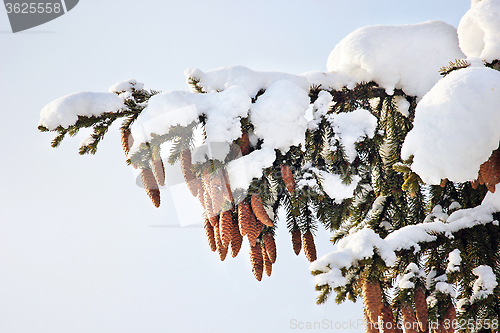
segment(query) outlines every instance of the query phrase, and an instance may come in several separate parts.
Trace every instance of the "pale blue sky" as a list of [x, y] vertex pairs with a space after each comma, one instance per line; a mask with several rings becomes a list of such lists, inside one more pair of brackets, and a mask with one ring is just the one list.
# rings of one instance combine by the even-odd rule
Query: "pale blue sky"
[[[237, 258], [220, 262], [217, 254], [210, 252], [202, 228], [158, 228], [149, 226], [175, 223], [172, 209], [165, 200], [160, 209], [155, 209], [142, 189], [135, 185], [131, 170], [126, 166], [116, 126], [110, 132], [95, 156], [78, 156], [77, 149], [82, 136], [66, 139], [58, 149], [49, 148], [53, 135], [36, 131], [39, 113], [43, 106], [57, 98], [77, 91], [105, 91], [116, 82], [133, 78], [156, 90], [188, 89], [183, 72], [188, 66], [206, 71], [228, 65], [243, 65], [255, 70], [271, 70], [299, 74], [307, 71], [326, 70], [326, 58], [337, 42], [358, 27], [377, 24], [407, 24], [440, 19], [455, 26], [470, 6], [470, 1], [360, 1], [313, 0], [309, 1], [102, 1], [82, 0], [73, 10], [60, 18], [22, 33], [11, 34], [5, 10], [0, 8], [0, 98], [1, 102], [0, 145], [0, 310], [0, 332], [14, 333], [147, 332], [294, 332], [291, 320], [299, 322], [355, 322], [362, 317], [361, 305], [348, 303], [338, 306], [332, 300], [324, 306], [315, 306], [314, 280], [303, 255], [295, 257], [283, 220], [278, 229], [278, 259], [271, 277], [257, 283], [252, 274], [246, 244]], [[317, 237], [319, 256], [333, 249], [324, 230]]]

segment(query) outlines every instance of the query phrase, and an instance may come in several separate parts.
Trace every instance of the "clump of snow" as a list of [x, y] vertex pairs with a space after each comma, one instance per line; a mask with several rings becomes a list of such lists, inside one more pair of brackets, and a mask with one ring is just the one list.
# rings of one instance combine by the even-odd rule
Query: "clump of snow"
[[448, 263], [447, 267], [446, 272], [456, 272], [460, 270], [461, 258], [459, 249], [456, 249], [449, 253], [448, 259]]
[[496, 59], [500, 59], [500, 3], [496, 0], [473, 1], [470, 9], [465, 14], [460, 21], [457, 32], [458, 32], [459, 43], [460, 47], [467, 57], [472, 58], [476, 57], [489, 62]]
[[451, 60], [464, 58], [464, 56], [459, 47], [456, 29], [443, 21], [429, 21], [419, 24], [395, 26], [376, 26], [364, 27], [356, 30], [343, 39], [333, 50], [329, 56], [327, 63], [327, 71], [354, 76], [360, 82], [374, 81], [386, 90], [391, 95], [395, 89], [402, 89], [406, 94], [421, 97], [440, 79], [439, 69]]
[[350, 184], [345, 184], [339, 174], [334, 174], [321, 170], [316, 170], [317, 173], [322, 180], [321, 183], [323, 188], [325, 192], [330, 198], [335, 200], [336, 203], [340, 204], [344, 199], [352, 197], [359, 181], [361, 180], [361, 177], [357, 175], [353, 175], [352, 179]]
[[415, 263], [410, 263], [405, 270], [405, 274], [401, 277], [398, 283], [398, 287], [401, 289], [411, 289], [415, 287], [415, 283], [410, 280], [413, 278], [419, 276], [423, 273], [422, 272]]
[[312, 115], [312, 119], [308, 123], [308, 129], [312, 130], [316, 130], [321, 120], [327, 113], [330, 108], [333, 104], [333, 96], [328, 92], [323, 90], [319, 92], [318, 97], [314, 103], [310, 106]]
[[303, 89], [308, 91], [309, 83], [305, 78], [295, 75], [286, 73], [278, 72], [254, 71], [243, 66], [228, 66], [206, 72], [196, 69], [187, 68], [184, 73], [187, 79], [193, 78], [199, 80], [199, 84], [208, 92], [225, 90], [230, 87], [236, 85], [242, 87], [252, 99], [261, 90], [265, 90], [273, 83], [280, 80], [286, 80], [292, 82]]
[[477, 300], [480, 300], [487, 297], [492, 294], [495, 288], [498, 284], [496, 280], [496, 277], [491, 267], [486, 265], [482, 265], [473, 269], [472, 273], [478, 277], [474, 283], [473, 288], [473, 293], [470, 299], [472, 303]]
[[457, 296], [456, 295], [456, 292], [451, 284], [450, 284], [446, 282], [437, 282], [435, 286], [435, 288], [436, 290], [442, 292], [440, 293], [448, 294], [453, 297]]
[[107, 112], [115, 112], [126, 108], [122, 99], [113, 93], [105, 92], [79, 92], [59, 98], [49, 103], [42, 109], [38, 126], [43, 126], [50, 130], [54, 130], [61, 125], [64, 128], [73, 125], [77, 122], [79, 116], [99, 116]]
[[331, 125], [335, 133], [334, 139], [340, 141], [343, 147], [349, 162], [353, 162], [357, 155], [355, 143], [362, 140], [366, 137], [373, 138], [377, 124], [377, 118], [368, 111], [363, 109], [358, 109], [352, 112], [335, 114], [331, 114], [327, 116], [327, 119]]
[[438, 82], [422, 99], [417, 106], [414, 127], [408, 134], [403, 145], [401, 154], [403, 159], [407, 159], [410, 155], [414, 155], [413, 163], [411, 167], [427, 184], [439, 184], [444, 177], [456, 182], [463, 182], [476, 179], [480, 165], [488, 159], [494, 149], [498, 148], [500, 137], [500, 113], [497, 108], [500, 103], [500, 72], [484, 67], [474, 67], [454, 71]]
[[344, 86], [351, 90], [355, 86], [358, 81], [355, 77], [344, 73], [340, 73], [324, 72], [311, 71], [298, 75], [303, 78], [304, 78], [308, 81], [310, 86], [320, 86], [325, 89], [341, 90]]
[[273, 149], [264, 147], [263, 149], [255, 150], [249, 154], [228, 163], [227, 167], [227, 171], [231, 188], [233, 192], [237, 189], [242, 189], [246, 190], [249, 186], [253, 178], [260, 178], [262, 175], [262, 170], [273, 165], [276, 157], [275, 153]]
[[109, 88], [109, 92], [115, 93], [128, 92], [132, 92], [133, 89], [139, 90], [143, 90], [144, 84], [134, 79], [130, 79], [122, 82], [119, 82], [115, 84]]
[[305, 117], [305, 113], [309, 106], [309, 97], [306, 91], [292, 82], [287, 80], [279, 80], [270, 85], [263, 95], [262, 94], [252, 106], [251, 104], [250, 118], [255, 128], [255, 134], [264, 140], [263, 146], [280, 150], [285, 153], [292, 145], [305, 144], [305, 131], [307, 127], [307, 121]]
[[405, 97], [401, 96], [396, 96], [395, 99], [396, 107], [397, 105], [397, 110], [406, 117], [410, 116], [409, 115], [409, 112], [410, 104]]

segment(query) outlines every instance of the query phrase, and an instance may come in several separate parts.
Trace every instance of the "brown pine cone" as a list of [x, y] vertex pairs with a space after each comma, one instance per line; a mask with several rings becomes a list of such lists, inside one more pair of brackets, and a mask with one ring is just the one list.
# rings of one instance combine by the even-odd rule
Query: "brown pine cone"
[[250, 145], [248, 134], [245, 130], [242, 130], [242, 136], [237, 142], [241, 150], [242, 155], [244, 156], [249, 154], [251, 150]]
[[164, 165], [162, 159], [158, 156], [157, 158], [153, 157], [152, 158], [151, 162], [153, 169], [155, 175], [159, 185], [164, 187], [165, 183], [165, 172]]
[[402, 317], [405, 330], [406, 333], [418, 333], [419, 331], [419, 325], [415, 316], [415, 314], [413, 308], [409, 305], [405, 303], [403, 303], [401, 309]]
[[255, 277], [258, 281], [261, 281], [263, 273], [263, 260], [261, 247], [262, 246], [258, 243], [255, 244], [250, 246], [250, 255], [252, 266], [252, 270]]
[[238, 226], [238, 224], [233, 221], [232, 226], [232, 233], [230, 245], [231, 245], [231, 254], [233, 258], [237, 256], [241, 248], [243, 240], [243, 236], [240, 233]]
[[229, 178], [225, 169], [223, 170], [222, 187], [222, 194], [225, 201], [229, 202], [231, 207], [232, 207], [233, 201], [234, 201], [233, 198], [229, 180]]
[[144, 187], [148, 195], [151, 199], [155, 207], [159, 207], [160, 203], [160, 191], [157, 183], [152, 171], [148, 168], [143, 168], [145, 169], [141, 169], [141, 176]]
[[379, 329], [375, 328], [378, 327], [377, 325], [371, 322], [366, 313], [366, 311], [365, 310], [364, 318], [364, 322], [365, 332], [368, 333], [379, 333]]
[[456, 324], [456, 312], [455, 307], [451, 301], [450, 301], [446, 310], [444, 319], [443, 323], [449, 323], [449, 326], [448, 324], [443, 326], [443, 331], [446, 333], [454, 333], [455, 331], [453, 327], [454, 325], [452, 324]]
[[362, 292], [365, 311], [369, 319], [373, 323], [378, 323], [378, 318], [382, 311], [383, 305], [382, 294], [380, 284], [378, 281], [370, 281], [365, 278], [362, 282]]
[[304, 245], [304, 252], [308, 260], [311, 262], [315, 261], [317, 259], [316, 254], [316, 250], [315, 246], [314, 237], [309, 229], [302, 237], [302, 241]]
[[427, 330], [428, 326], [428, 310], [425, 293], [424, 289], [419, 287], [415, 291], [414, 297], [415, 303], [415, 310], [416, 318], [419, 324], [420, 331], [424, 332]]
[[222, 181], [219, 172], [214, 172], [210, 181], [210, 196], [212, 200], [212, 207], [214, 214], [219, 214], [221, 210], [222, 206], [223, 200]]
[[437, 325], [438, 323], [437, 328], [433, 328], [432, 331], [432, 333], [444, 333], [444, 326], [442, 321], [438, 321], [437, 323]]
[[299, 255], [302, 246], [301, 237], [301, 233], [299, 229], [297, 228], [296, 228], [291, 231], [292, 238], [292, 242], [294, 253], [297, 255]]
[[122, 130], [121, 135], [121, 139], [122, 147], [126, 155], [128, 155], [130, 151], [130, 147], [132, 146], [134, 141], [130, 130], [128, 129], [124, 130]]
[[249, 241], [251, 245], [255, 244], [264, 226], [263, 224], [254, 217], [253, 216], [251, 227], [247, 235]]
[[495, 192], [495, 185], [500, 182], [500, 149], [496, 149], [492, 154], [487, 161], [480, 165], [480, 169], [478, 173], [478, 180], [480, 184], [485, 184], [489, 191], [493, 193]]
[[[212, 219], [215, 215], [212, 206], [212, 201], [209, 192], [205, 188], [203, 192], [204, 194], [204, 200], [205, 206], [204, 204], [206, 215], [207, 213], [207, 217], [209, 217], [211, 222], [213, 222]], [[212, 224], [213, 226], [213, 223]]]
[[214, 232], [214, 230], [211, 224], [208, 219], [205, 219], [204, 226], [205, 232], [207, 237], [208, 243], [212, 252], [215, 252], [217, 249], [215, 237]]
[[231, 213], [230, 211], [225, 211], [220, 214], [220, 218], [219, 222], [221, 237], [222, 245], [227, 248], [231, 240], [232, 234], [232, 227], [233, 223]]
[[217, 224], [213, 227], [214, 229], [214, 233], [216, 244], [217, 250], [219, 254], [221, 262], [222, 261], [224, 261], [226, 257], [228, 250], [228, 246], [224, 247], [222, 243], [220, 231], [219, 224]]
[[192, 170], [191, 158], [191, 154], [190, 150], [186, 149], [181, 153], [180, 160], [181, 170], [188, 188], [193, 196], [197, 196], [200, 184], [200, 180], [196, 177]]
[[238, 204], [238, 221], [240, 233], [243, 236], [247, 235], [251, 229], [253, 224], [252, 217], [253, 219], [253, 215], [247, 202], [243, 201]]
[[295, 181], [293, 175], [293, 173], [289, 165], [283, 164], [281, 167], [281, 173], [283, 181], [289, 193], [292, 195], [295, 190]]
[[270, 260], [273, 265], [276, 261], [277, 253], [274, 237], [271, 232], [268, 232], [264, 234], [263, 238], [265, 246], [265, 248]]
[[251, 200], [251, 204], [252, 210], [254, 213], [257, 219], [265, 225], [271, 227], [275, 226], [274, 225], [272, 221], [269, 217], [263, 205], [262, 198], [258, 195], [252, 195]]
[[382, 308], [381, 315], [381, 323], [382, 333], [396, 333], [396, 322], [395, 322], [393, 313], [391, 308], [388, 303], [384, 303]]
[[262, 249], [262, 253], [264, 268], [265, 273], [270, 277], [272, 272], [272, 263], [268, 255], [267, 250], [264, 245], [260, 248]]

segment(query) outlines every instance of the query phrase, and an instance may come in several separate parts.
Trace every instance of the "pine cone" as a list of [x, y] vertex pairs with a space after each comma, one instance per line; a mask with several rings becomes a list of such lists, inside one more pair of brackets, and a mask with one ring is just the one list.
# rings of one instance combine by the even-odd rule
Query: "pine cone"
[[[217, 215], [215, 214], [212, 208], [212, 201], [209, 193], [210, 192], [205, 189], [204, 190], [204, 201], [205, 205], [204, 205], [207, 216], [209, 217], [211, 222], [213, 222], [212, 219], [212, 218]], [[213, 226], [213, 223], [212, 224]]]
[[240, 233], [238, 226], [238, 224], [233, 221], [232, 226], [232, 233], [230, 245], [231, 245], [231, 254], [233, 258], [237, 256], [241, 248], [243, 240], [243, 236]]
[[219, 214], [221, 210], [222, 206], [223, 198], [222, 183], [221, 178], [219, 174], [219, 172], [215, 172], [212, 174], [212, 178], [210, 181], [210, 196], [212, 200], [212, 207], [214, 214]]
[[234, 201], [230, 185], [229, 178], [226, 171], [224, 169], [223, 171], [223, 183], [222, 185], [223, 197], [225, 201], [229, 202], [231, 207]]
[[270, 260], [273, 265], [276, 261], [277, 253], [275, 241], [273, 236], [271, 232], [268, 232], [264, 234], [263, 239], [264, 240], [265, 248]]
[[369, 281], [365, 278], [362, 282], [362, 292], [365, 310], [369, 320], [373, 323], [378, 323], [378, 318], [382, 311], [383, 306], [382, 295], [380, 284], [378, 281]]
[[181, 154], [180, 159], [181, 170], [184, 177], [186, 183], [192, 195], [196, 197], [198, 193], [199, 186], [200, 181], [195, 175], [192, 170], [191, 158], [191, 154], [190, 150], [185, 149]]
[[307, 258], [311, 263], [317, 259], [316, 254], [316, 250], [314, 241], [314, 237], [309, 229], [302, 237], [302, 241], [304, 245], [304, 251]]
[[251, 245], [255, 244], [264, 226], [261, 222], [257, 220], [253, 214], [254, 213], [250, 213], [253, 215], [251, 225], [251, 227], [247, 235], [249, 241]]
[[480, 165], [480, 169], [478, 173], [478, 180], [480, 184], [485, 184], [489, 191], [493, 193], [495, 192], [495, 185], [500, 182], [500, 149], [496, 149], [492, 154], [487, 161]]
[[231, 240], [232, 234], [232, 227], [233, 223], [231, 214], [229, 211], [225, 211], [220, 214], [220, 218], [219, 222], [221, 237], [222, 245], [227, 248]]
[[434, 333], [444, 333], [444, 326], [442, 321], [438, 321], [438, 325], [437, 328], [433, 328], [432, 331]]
[[130, 147], [132, 146], [134, 141], [130, 130], [128, 129], [124, 130], [122, 130], [121, 135], [121, 139], [122, 147], [126, 155], [128, 155], [130, 151]]
[[301, 233], [299, 229], [297, 228], [296, 228], [291, 231], [292, 237], [292, 242], [294, 253], [297, 255], [299, 255], [302, 246], [301, 237]]
[[151, 161], [154, 173], [158, 182], [159, 186], [164, 186], [165, 184], [165, 171], [163, 162], [161, 158], [162, 157], [155, 158], [153, 157]]
[[214, 229], [214, 233], [216, 244], [217, 250], [219, 254], [221, 262], [222, 261], [224, 261], [226, 257], [228, 251], [228, 247], [224, 247], [222, 243], [219, 225], [217, 224], [213, 227]]
[[283, 164], [281, 167], [281, 173], [283, 181], [289, 193], [292, 195], [295, 190], [295, 181], [293, 175], [293, 173], [289, 165]]
[[250, 143], [249, 139], [248, 134], [245, 130], [242, 130], [242, 137], [238, 140], [238, 144], [240, 148], [242, 155], [244, 156], [249, 154], [251, 150]]
[[364, 318], [364, 322], [365, 332], [368, 333], [379, 333], [379, 329], [375, 328], [378, 327], [377, 325], [371, 322], [367, 315], [366, 311], [365, 310]]
[[254, 213], [257, 219], [265, 225], [271, 227], [275, 226], [274, 225], [272, 221], [269, 217], [263, 205], [262, 198], [258, 195], [252, 195], [251, 200], [251, 204], [252, 210]]
[[419, 325], [415, 316], [415, 314], [412, 308], [408, 304], [404, 303], [401, 308], [402, 317], [405, 330], [406, 333], [418, 333], [419, 331]]
[[214, 230], [211, 224], [208, 219], [205, 219], [204, 226], [205, 232], [207, 237], [208, 243], [212, 252], [215, 252], [217, 249], [215, 237], [214, 232]]
[[272, 272], [272, 263], [268, 255], [267, 250], [264, 245], [260, 248], [262, 249], [262, 253], [264, 268], [266, 274], [270, 277]]
[[450, 325], [445, 325], [443, 327], [443, 331], [446, 333], [454, 333], [455, 331], [453, 327], [456, 322], [456, 312], [455, 307], [451, 301], [450, 301], [446, 310], [444, 319], [444, 323], [450, 323]]
[[388, 303], [384, 303], [382, 308], [381, 315], [381, 323], [382, 333], [396, 333], [396, 322], [395, 322], [393, 313], [391, 308]]
[[414, 297], [415, 303], [415, 312], [417, 320], [418, 320], [420, 331], [424, 332], [427, 331], [428, 325], [428, 309], [426, 299], [425, 292], [423, 288], [417, 288], [415, 291]]
[[255, 277], [258, 281], [261, 281], [263, 273], [263, 260], [261, 247], [262, 246], [258, 243], [255, 244], [250, 246], [250, 254], [252, 266], [252, 270]]
[[151, 169], [145, 168], [146, 169], [141, 169], [141, 176], [144, 187], [148, 195], [151, 199], [155, 207], [159, 207], [160, 203], [160, 190], [158, 189], [158, 185]]
[[254, 223], [252, 220], [254, 217], [247, 202], [243, 201], [238, 204], [238, 219], [240, 234], [243, 236], [247, 235], [250, 231]]

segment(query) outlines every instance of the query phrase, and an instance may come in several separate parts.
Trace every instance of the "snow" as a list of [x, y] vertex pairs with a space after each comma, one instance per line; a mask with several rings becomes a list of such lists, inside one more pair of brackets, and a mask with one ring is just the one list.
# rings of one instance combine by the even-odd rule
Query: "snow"
[[352, 163], [357, 156], [357, 153], [355, 147], [356, 142], [362, 141], [365, 137], [373, 138], [377, 124], [377, 119], [369, 111], [362, 109], [358, 109], [348, 113], [330, 114], [326, 117], [335, 133], [334, 139], [339, 141], [342, 145], [347, 156], [348, 161]]
[[476, 179], [480, 165], [488, 159], [494, 149], [498, 148], [500, 137], [500, 113], [497, 106], [500, 105], [500, 72], [484, 67], [469, 67], [451, 73], [439, 81], [422, 99], [417, 106], [414, 127], [408, 134], [403, 145], [401, 154], [403, 159], [407, 159], [410, 155], [414, 155], [413, 163], [411, 167], [421, 178], [425, 182], [429, 184], [439, 184], [444, 177], [455, 182], [463, 182]]
[[343, 183], [341, 176], [338, 174], [334, 174], [321, 170], [316, 170], [317, 173], [322, 180], [321, 183], [323, 188], [325, 192], [330, 198], [335, 200], [336, 203], [340, 204], [344, 199], [352, 197], [359, 181], [361, 180], [361, 177], [357, 175], [353, 175], [351, 183], [347, 184]]
[[334, 103], [333, 100], [333, 96], [328, 92], [324, 90], [320, 91], [316, 100], [310, 107], [312, 114], [312, 119], [308, 123], [307, 127], [311, 130], [316, 130], [321, 120], [327, 113], [330, 108]]
[[451, 284], [450, 284], [446, 282], [437, 282], [435, 286], [435, 289], [440, 292], [445, 294], [449, 294], [450, 296], [455, 297], [456, 296], [456, 292]]
[[[327, 283], [334, 287], [340, 286], [346, 281], [341, 279], [341, 269], [355, 265], [357, 261], [370, 257], [374, 254], [375, 247], [388, 267], [394, 264], [396, 256], [395, 251], [414, 248], [417, 252], [420, 248], [419, 243], [434, 241], [438, 232], [451, 237], [453, 232], [478, 225], [494, 222], [492, 213], [500, 211], [500, 182], [494, 194], [489, 192], [483, 200], [482, 204], [473, 208], [457, 210], [448, 217], [446, 221], [437, 220], [432, 222], [406, 226], [394, 231], [383, 239], [371, 229], [365, 228], [355, 232], [340, 240], [336, 250], [321, 257], [310, 265], [310, 271], [320, 270], [326, 273], [315, 276], [316, 283], [320, 285]], [[459, 265], [460, 252], [452, 251], [449, 257], [449, 267]], [[452, 292], [450, 288], [441, 283], [440, 287], [442, 292]], [[445, 282], [446, 274], [433, 280]], [[428, 285], [434, 277], [431, 272], [428, 277]]]
[[356, 77], [357, 82], [367, 82], [374, 81], [391, 95], [395, 89], [402, 89], [406, 94], [421, 97], [440, 79], [439, 69], [451, 60], [465, 58], [459, 47], [456, 29], [443, 21], [429, 21], [422, 23], [410, 25], [390, 26], [380, 25], [360, 28], [351, 33], [335, 46], [328, 58], [327, 65], [328, 71], [343, 75]]
[[410, 280], [413, 278], [420, 275], [420, 270], [416, 264], [414, 263], [410, 263], [407, 267], [405, 271], [406, 273], [402, 276], [401, 277], [398, 283], [398, 287], [401, 289], [410, 289], [414, 288], [415, 284]]
[[109, 92], [116, 93], [128, 92], [132, 92], [132, 89], [141, 90], [143, 89], [144, 85], [143, 83], [137, 82], [138, 81], [134, 79], [130, 79], [122, 82], [119, 82], [115, 84], [109, 88]]
[[498, 284], [496, 280], [496, 277], [491, 267], [486, 265], [482, 265], [473, 269], [472, 271], [474, 275], [479, 276], [474, 283], [473, 288], [473, 293], [470, 299], [472, 302], [486, 298], [493, 293], [494, 289]]
[[227, 171], [231, 188], [233, 192], [237, 189], [242, 189], [246, 190], [249, 186], [253, 178], [260, 178], [262, 175], [262, 170], [273, 165], [276, 157], [273, 149], [264, 147], [264, 149], [256, 150], [247, 155], [232, 161], [227, 164]]
[[448, 259], [448, 263], [446, 271], [447, 273], [452, 272], [456, 272], [460, 270], [461, 258], [459, 249], [456, 249], [449, 253]]
[[76, 123], [79, 116], [99, 116], [107, 112], [115, 112], [126, 108], [122, 99], [113, 93], [105, 92], [78, 92], [57, 99], [49, 103], [42, 109], [38, 126], [43, 126], [50, 130], [54, 130], [60, 126], [66, 128]]
[[478, 58], [490, 62], [496, 59], [500, 59], [500, 2], [497, 0], [483, 0], [473, 2], [470, 9], [462, 18], [457, 29], [460, 47], [464, 53], [469, 58]]
[[250, 119], [255, 128], [255, 134], [260, 138], [264, 139], [263, 146], [280, 150], [284, 153], [293, 145], [305, 144], [305, 131], [307, 127], [307, 121], [305, 117], [305, 113], [309, 106], [309, 97], [306, 91], [292, 82], [287, 80], [279, 80], [270, 85], [263, 95], [261, 95], [251, 107], [250, 114]]

